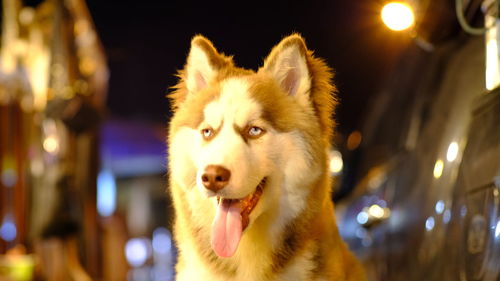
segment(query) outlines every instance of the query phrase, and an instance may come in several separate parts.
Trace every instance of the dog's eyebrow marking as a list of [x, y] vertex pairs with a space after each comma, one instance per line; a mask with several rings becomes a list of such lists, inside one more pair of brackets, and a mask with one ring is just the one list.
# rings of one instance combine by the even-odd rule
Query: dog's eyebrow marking
[[248, 138], [245, 137], [244, 131], [245, 129], [248, 125], [244, 125], [246, 126], [244, 127], [243, 128], [237, 125], [238, 124], [233, 124], [233, 127], [236, 132], [240, 135], [246, 144], [248, 144]]
[[275, 121], [276, 121], [271, 111], [272, 110], [265, 107], [264, 106], [262, 110], [262, 114], [261, 118], [265, 120], [265, 121], [269, 123], [274, 127], [275, 127], [276, 129], [277, 125]]

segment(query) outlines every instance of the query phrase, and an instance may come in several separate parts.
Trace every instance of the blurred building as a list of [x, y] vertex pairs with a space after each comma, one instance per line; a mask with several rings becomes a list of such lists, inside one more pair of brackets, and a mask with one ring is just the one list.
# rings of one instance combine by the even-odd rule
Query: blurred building
[[[101, 156], [101, 170], [98, 177], [98, 188], [97, 205], [98, 211], [104, 222], [103, 227], [103, 232], [109, 248], [102, 265], [105, 269], [104, 280], [121, 280], [138, 281], [165, 281], [173, 279], [173, 266], [175, 255], [175, 249], [170, 231], [171, 227], [173, 210], [165, 185], [166, 181], [166, 130], [164, 124], [158, 124], [137, 120], [128, 120], [109, 118], [101, 126], [100, 152]], [[124, 258], [129, 267], [129, 271], [122, 271], [122, 276], [118, 275], [117, 263], [124, 262]], [[123, 258], [116, 252], [125, 254]]]
[[[108, 73], [105, 57], [84, 0], [48, 0], [39, 2], [36, 6], [24, 6], [20, 0], [2, 0], [2, 37], [0, 53], [0, 270], [0, 276], [9, 280], [31, 280], [32, 268], [35, 264], [37, 276], [50, 280], [89, 280], [96, 276], [101, 276], [101, 241], [96, 204], [96, 180], [99, 166], [98, 147], [98, 127], [103, 111], [107, 88]], [[22, 267], [18, 261], [22, 256], [29, 266]], [[24, 268], [24, 275], [15, 273], [17, 267]]]

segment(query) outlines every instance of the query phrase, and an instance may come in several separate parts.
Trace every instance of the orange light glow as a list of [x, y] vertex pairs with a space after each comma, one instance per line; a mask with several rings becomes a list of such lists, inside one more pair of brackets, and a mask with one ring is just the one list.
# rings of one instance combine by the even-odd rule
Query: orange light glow
[[412, 9], [408, 4], [400, 2], [392, 2], [385, 5], [382, 10], [381, 15], [383, 22], [392, 30], [397, 31], [401, 31], [409, 28], [413, 25], [415, 20], [414, 13]]
[[361, 143], [362, 137], [361, 133], [358, 131], [354, 131], [348, 136], [347, 143], [347, 149], [351, 151], [354, 150], [359, 147], [360, 143]]

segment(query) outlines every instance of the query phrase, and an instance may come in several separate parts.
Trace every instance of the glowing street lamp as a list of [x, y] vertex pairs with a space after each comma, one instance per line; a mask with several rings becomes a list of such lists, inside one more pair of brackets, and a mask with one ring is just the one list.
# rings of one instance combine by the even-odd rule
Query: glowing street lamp
[[397, 31], [401, 31], [409, 28], [413, 25], [415, 20], [414, 13], [411, 7], [407, 4], [400, 2], [390, 2], [383, 7], [381, 14], [382, 19], [385, 24], [392, 30]]

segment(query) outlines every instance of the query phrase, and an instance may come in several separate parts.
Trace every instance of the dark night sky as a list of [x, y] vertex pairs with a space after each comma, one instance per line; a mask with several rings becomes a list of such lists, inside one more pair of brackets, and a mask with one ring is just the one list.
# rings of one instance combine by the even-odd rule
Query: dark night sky
[[106, 52], [111, 73], [108, 103], [111, 115], [122, 117], [168, 122], [168, 102], [165, 97], [168, 88], [176, 83], [174, 76], [176, 70], [182, 68], [188, 51], [191, 37], [196, 34], [202, 34], [209, 38], [221, 52], [235, 56], [236, 64], [248, 68], [257, 69], [273, 46], [284, 36], [297, 31], [304, 36], [309, 48], [315, 51], [316, 55], [324, 58], [336, 73], [335, 81], [340, 91], [340, 105], [337, 111], [337, 118], [340, 132], [346, 134], [355, 129], [359, 129], [367, 105], [373, 101], [374, 94], [380, 89], [398, 55], [408, 40], [406, 35], [392, 32], [386, 29], [379, 18], [379, 12], [383, 3], [379, 0], [349, 1], [345, 0], [297, 1], [234, 1], [225, 3], [216, 1], [115, 1], [89, 0], [87, 4]]

